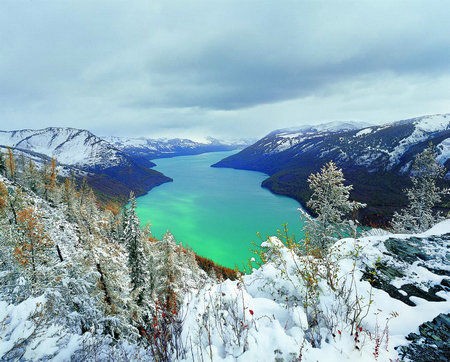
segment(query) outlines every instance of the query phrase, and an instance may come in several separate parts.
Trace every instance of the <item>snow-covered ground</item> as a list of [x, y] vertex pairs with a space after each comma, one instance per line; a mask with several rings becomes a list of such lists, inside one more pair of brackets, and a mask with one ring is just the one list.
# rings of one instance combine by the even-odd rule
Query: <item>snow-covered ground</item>
[[[370, 283], [362, 279], [364, 269], [386, 259], [384, 241], [394, 239], [400, 242], [413, 236], [381, 233], [386, 235], [371, 236], [358, 239], [343, 239], [334, 245], [338, 265], [337, 278], [341, 286], [347, 285], [344, 293], [337, 287], [335, 291], [323, 279], [319, 278], [319, 300], [313, 308], [305, 299], [307, 291], [305, 281], [299, 276], [305, 266], [305, 259], [296, 255], [282, 244], [276, 237], [262, 244], [271, 256], [269, 262], [240, 281], [226, 281], [220, 284], [208, 285], [200, 292], [187, 297], [184, 305], [186, 318], [183, 335], [186, 345], [193, 346], [186, 360], [263, 361], [283, 360], [322, 361], [372, 361], [377, 359], [381, 361], [395, 360], [398, 356], [395, 347], [408, 343], [405, 337], [412, 332], [418, 332], [419, 325], [434, 318], [440, 313], [450, 313], [450, 293], [442, 290], [436, 294], [446, 300], [439, 302], [430, 302], [417, 297], [410, 297], [416, 306], [410, 306], [399, 300], [393, 298], [383, 290], [371, 287]], [[392, 281], [399, 286], [412, 282], [425, 288], [439, 284], [445, 277], [431, 272], [417, 263], [400, 265], [407, 279]], [[444, 246], [434, 244], [428, 251], [434, 257], [434, 266], [449, 271], [449, 265], [445, 258], [449, 242], [447, 238]], [[450, 233], [450, 220], [446, 220], [425, 233], [414, 236], [426, 242], [428, 237]], [[346, 304], [361, 309], [360, 321], [353, 331], [345, 316], [348, 312]], [[311, 340], [317, 341], [314, 346]]]
[[[221, 283], [210, 283], [200, 290], [187, 295], [181, 313], [184, 319], [182, 337], [186, 351], [183, 360], [244, 361], [291, 361], [295, 360], [310, 361], [367, 361], [396, 359], [398, 355], [394, 347], [407, 343], [405, 336], [412, 332], [417, 332], [419, 325], [432, 319], [440, 313], [448, 313], [450, 309], [450, 293], [442, 291], [437, 294], [446, 301], [438, 302], [429, 302], [416, 297], [410, 299], [417, 305], [411, 306], [391, 297], [382, 290], [372, 288], [369, 282], [361, 279], [364, 267], [372, 265], [383, 258], [385, 250], [383, 242], [393, 238], [397, 240], [408, 239], [412, 235], [396, 235], [381, 233], [385, 235], [343, 239], [333, 246], [339, 268], [336, 281], [352, 289], [346, 294], [339, 295], [338, 289], [334, 290], [322, 279], [318, 279], [319, 297], [317, 304], [306, 301], [306, 283], [298, 276], [305, 263], [304, 258], [297, 256], [274, 237], [263, 243], [270, 260], [260, 268], [236, 281], [227, 280]], [[144, 360], [150, 358], [149, 352], [135, 344], [123, 341], [116, 344], [91, 332], [80, 335], [67, 330], [63, 325], [52, 324], [44, 329], [37, 325], [33, 316], [42, 311], [46, 303], [45, 297], [29, 298], [15, 306], [0, 300], [0, 356], [7, 352], [11, 346], [32, 336], [31, 341], [24, 345], [22, 360], [45, 360], [48, 355], [54, 361], [65, 361], [88, 344], [109, 346], [101, 353], [115, 353], [118, 359], [133, 357]], [[435, 274], [416, 264], [408, 265], [407, 275], [418, 284], [438, 285], [444, 277]], [[350, 322], [343, 320], [347, 312], [343, 296], [347, 297], [349, 305], [359, 300], [362, 316], [360, 321], [352, 332]], [[446, 220], [425, 233], [413, 236], [425, 241], [430, 237], [450, 233], [450, 220]], [[448, 240], [445, 245], [436, 245], [428, 251], [434, 255], [445, 254], [449, 245]], [[443, 262], [439, 267], [449, 270], [449, 265]], [[98, 359], [108, 359], [107, 354], [99, 354]]]

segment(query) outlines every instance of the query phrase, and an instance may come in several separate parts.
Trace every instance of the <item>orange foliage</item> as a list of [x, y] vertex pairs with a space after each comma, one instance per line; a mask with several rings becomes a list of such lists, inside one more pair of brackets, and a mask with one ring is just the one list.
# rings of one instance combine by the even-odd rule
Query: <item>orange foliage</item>
[[225, 279], [236, 280], [237, 278], [237, 271], [217, 264], [211, 260], [202, 256], [195, 254], [195, 258], [199, 267], [208, 273], [212, 271], [214, 271], [217, 277]]
[[47, 190], [52, 191], [56, 188], [57, 180], [57, 176], [58, 172], [56, 166], [56, 162], [55, 158], [52, 158], [51, 161], [49, 173], [45, 176], [46, 179], [45, 186]]
[[0, 211], [2, 211], [6, 208], [7, 202], [8, 191], [5, 184], [4, 183], [0, 181]]
[[7, 164], [7, 168], [10, 174], [11, 178], [15, 179], [14, 178], [15, 174], [15, 163], [14, 156], [12, 150], [8, 147], [7, 152], [8, 150], [8, 158], [6, 162]]
[[113, 215], [116, 216], [118, 215], [121, 209], [119, 204], [118, 203], [113, 201], [109, 201], [104, 207], [105, 211], [109, 211], [112, 212]]
[[17, 220], [19, 229], [24, 237], [19, 242], [14, 251], [14, 254], [19, 263], [25, 266], [31, 263], [34, 269], [38, 251], [45, 247], [47, 247], [51, 245], [50, 239], [46, 233], [40, 219], [40, 215], [36, 213], [34, 209], [30, 207], [20, 210], [17, 214]]

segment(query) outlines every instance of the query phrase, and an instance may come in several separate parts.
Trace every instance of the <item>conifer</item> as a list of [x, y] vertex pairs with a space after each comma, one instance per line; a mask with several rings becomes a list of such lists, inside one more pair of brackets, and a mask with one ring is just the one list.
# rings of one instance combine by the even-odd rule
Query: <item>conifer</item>
[[28, 207], [17, 212], [17, 221], [21, 237], [18, 241], [14, 251], [14, 254], [18, 262], [23, 266], [29, 269], [31, 274], [31, 279], [34, 285], [37, 281], [37, 269], [39, 264], [45, 262], [45, 252], [52, 244], [50, 239], [44, 229], [44, 227], [40, 220], [40, 215], [36, 210], [30, 207]]
[[137, 293], [137, 299], [138, 304], [141, 304], [143, 300], [146, 275], [147, 260], [143, 243], [143, 237], [141, 232], [139, 219], [136, 213], [136, 200], [133, 192], [130, 192], [129, 205], [126, 213], [125, 226], [123, 232], [125, 237], [123, 237], [128, 253], [128, 263], [130, 270], [131, 283], [133, 292]]
[[408, 206], [399, 213], [396, 212], [393, 217], [392, 224], [393, 229], [398, 232], [418, 232], [427, 230], [435, 224], [441, 217], [433, 213], [433, 207], [441, 201], [441, 197], [449, 191], [443, 190], [436, 185], [438, 179], [443, 177], [446, 169], [436, 161], [437, 154], [435, 146], [430, 143], [429, 146], [416, 156], [411, 169], [411, 177], [412, 187], [405, 191], [409, 201]]
[[307, 204], [318, 216], [314, 219], [309, 219], [306, 224], [306, 229], [310, 242], [321, 250], [326, 250], [330, 243], [340, 237], [349, 229], [350, 223], [343, 218], [352, 212], [366, 205], [348, 199], [353, 186], [344, 186], [345, 181], [342, 170], [337, 168], [335, 162], [331, 161], [323, 167], [319, 173], [311, 174], [308, 180], [312, 195]]

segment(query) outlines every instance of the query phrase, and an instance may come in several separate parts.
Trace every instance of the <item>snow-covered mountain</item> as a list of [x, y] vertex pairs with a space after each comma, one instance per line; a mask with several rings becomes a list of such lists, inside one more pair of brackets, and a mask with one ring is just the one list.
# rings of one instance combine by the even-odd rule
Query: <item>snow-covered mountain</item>
[[321, 166], [330, 160], [334, 160], [344, 171], [345, 175], [355, 187], [353, 196], [357, 199], [369, 203], [369, 208], [362, 212], [367, 214], [390, 213], [405, 201], [400, 191], [408, 185], [408, 174], [414, 156], [421, 151], [432, 141], [437, 147], [438, 161], [449, 170], [450, 164], [450, 114], [441, 114], [415, 118], [378, 126], [366, 126], [359, 124], [335, 124], [274, 131], [240, 152], [219, 162], [214, 166], [254, 170], [264, 172], [272, 176], [262, 184], [275, 192], [288, 195], [295, 198], [304, 204], [309, 196], [306, 180], [308, 175], [319, 170]]
[[[450, 114], [426, 116], [379, 126], [368, 126], [361, 123], [329, 123], [321, 125], [277, 130], [270, 133], [249, 148], [255, 154], [270, 155], [283, 152], [291, 152], [292, 156], [300, 158], [305, 153], [315, 152], [318, 158], [326, 158], [331, 153], [335, 154], [338, 162], [343, 163], [351, 162], [375, 171], [392, 169], [396, 166], [404, 166], [406, 161], [403, 157], [407, 151], [416, 145], [444, 136], [444, 139], [437, 143], [440, 163], [444, 164], [450, 156], [447, 141], [450, 133]], [[236, 159], [243, 156], [244, 150]]]
[[115, 147], [130, 155], [135, 156], [145, 157], [150, 159], [166, 157], [171, 157], [183, 155], [190, 155], [208, 152], [224, 151], [242, 148], [251, 144], [248, 140], [232, 140], [224, 141], [208, 137], [203, 142], [194, 141], [189, 139], [175, 138], [174, 139], [162, 138], [153, 139], [151, 138], [130, 138], [122, 137], [108, 136], [103, 138]]
[[137, 194], [141, 194], [162, 183], [172, 180], [151, 168], [156, 165], [149, 160], [156, 158], [198, 154], [206, 152], [224, 151], [242, 148], [250, 144], [250, 140], [231, 140], [223, 141], [208, 137], [203, 143], [181, 138], [170, 139], [162, 138], [158, 139], [142, 138], [110, 137], [99, 137], [86, 130], [60, 127], [50, 127], [45, 129], [33, 130], [29, 129], [10, 131], [0, 131], [0, 148], [10, 147], [14, 149], [17, 154], [22, 154], [32, 159], [39, 164], [47, 163], [53, 156], [57, 161], [62, 175], [67, 175], [71, 172], [80, 177], [86, 176], [91, 185], [107, 197], [118, 197], [123, 200], [131, 189]]
[[132, 190], [137, 194], [141, 194], [162, 183], [172, 180], [155, 170], [150, 169], [154, 164], [147, 160], [127, 154], [103, 139], [86, 130], [58, 127], [50, 127], [45, 129], [33, 130], [0, 131], [0, 146], [13, 148], [17, 155], [22, 154], [40, 163], [47, 163], [53, 156], [57, 161], [64, 175], [72, 171], [79, 177], [86, 177], [89, 184], [107, 199], [112, 198], [125, 201]]
[[320, 135], [324, 136], [349, 131], [357, 130], [369, 126], [369, 124], [361, 122], [331, 122], [317, 125], [307, 125], [300, 127], [295, 127], [280, 129], [271, 132], [261, 140], [266, 140], [263, 147], [265, 148], [264, 153], [276, 153], [284, 151], [308, 139], [314, 138]]
[[50, 127], [44, 129], [36, 130], [0, 131], [0, 144], [2, 145], [35, 152], [51, 157], [55, 157], [59, 163], [87, 167], [98, 167], [105, 168], [119, 165], [127, 162], [125, 155], [109, 143], [86, 130], [70, 128], [54, 127]]
[[299, 127], [292, 127], [280, 129], [271, 132], [270, 134], [277, 135], [283, 135], [293, 137], [297, 134], [300, 135], [304, 135], [322, 133], [333, 133], [337, 132], [346, 131], [356, 130], [372, 126], [370, 124], [365, 122], [351, 121], [347, 122], [337, 121], [314, 125], [306, 125]]

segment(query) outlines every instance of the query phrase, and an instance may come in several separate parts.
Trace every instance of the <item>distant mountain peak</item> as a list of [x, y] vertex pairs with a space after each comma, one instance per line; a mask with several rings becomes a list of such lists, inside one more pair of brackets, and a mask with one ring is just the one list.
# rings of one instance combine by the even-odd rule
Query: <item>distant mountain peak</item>
[[331, 122], [322, 123], [316, 124], [310, 124], [297, 127], [293, 127], [278, 129], [270, 133], [270, 135], [282, 134], [286, 135], [298, 133], [299, 135], [304, 134], [316, 133], [323, 132], [339, 132], [344, 131], [357, 130], [369, 127], [373, 125], [367, 122], [353, 121], [333, 121]]

